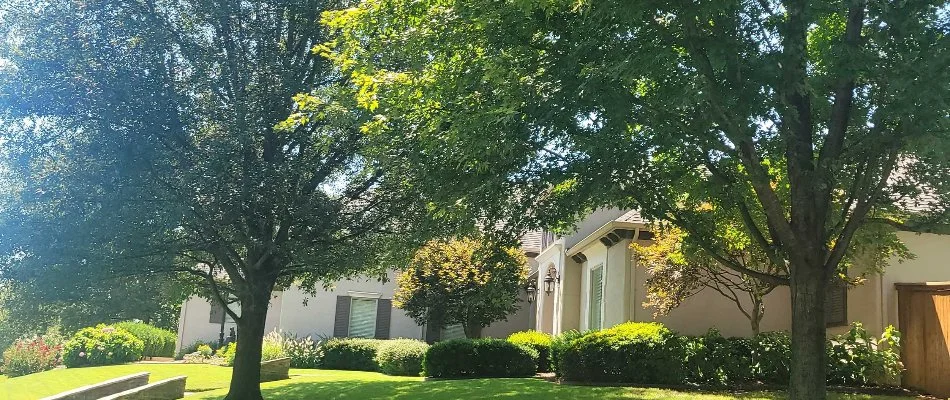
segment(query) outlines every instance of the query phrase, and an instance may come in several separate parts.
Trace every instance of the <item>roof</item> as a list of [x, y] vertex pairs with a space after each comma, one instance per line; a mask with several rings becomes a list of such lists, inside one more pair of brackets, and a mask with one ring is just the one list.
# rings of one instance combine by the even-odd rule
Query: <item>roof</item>
[[521, 247], [525, 252], [530, 253], [540, 253], [542, 244], [542, 238], [543, 232], [538, 230], [526, 232], [521, 238]]
[[619, 217], [615, 219], [615, 221], [624, 222], [634, 223], [639, 224], [648, 224], [649, 221], [643, 218], [643, 216], [636, 210], [630, 210], [625, 213]]
[[898, 206], [909, 213], [919, 215], [925, 215], [934, 212], [940, 201], [939, 197], [932, 191], [924, 191], [915, 198], [909, 198], [901, 199], [897, 201]]

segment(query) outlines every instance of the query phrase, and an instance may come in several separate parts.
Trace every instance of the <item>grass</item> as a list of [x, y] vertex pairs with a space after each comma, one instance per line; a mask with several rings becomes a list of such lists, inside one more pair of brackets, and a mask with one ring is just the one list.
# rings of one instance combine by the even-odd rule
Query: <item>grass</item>
[[155, 381], [182, 375], [188, 376], [187, 383], [187, 391], [207, 391], [226, 387], [230, 381], [230, 369], [228, 368], [197, 364], [127, 364], [123, 365], [90, 368], [58, 369], [0, 381], [0, 399], [9, 400], [28, 400], [37, 399], [101, 381], [142, 372], [150, 372], [150, 380]]
[[[294, 369], [289, 380], [262, 384], [264, 398], [288, 400], [320, 398], [342, 400], [380, 399], [419, 400], [452, 399], [467, 400], [499, 399], [522, 400], [578, 399], [631, 400], [689, 399], [704, 400], [778, 400], [786, 397], [780, 392], [712, 393], [686, 392], [645, 388], [618, 388], [557, 385], [536, 379], [489, 379], [424, 381], [420, 378], [387, 376], [382, 374], [366, 372]], [[175, 364], [135, 364], [107, 367], [54, 370], [22, 377], [6, 379], [0, 377], [0, 400], [32, 400], [99, 381], [148, 370], [152, 381], [180, 375], [188, 375], [187, 391], [198, 392], [185, 399], [219, 399], [224, 397], [230, 376], [230, 368], [202, 365]], [[905, 397], [897, 397], [838, 394], [830, 397], [837, 400], [909, 400]]]

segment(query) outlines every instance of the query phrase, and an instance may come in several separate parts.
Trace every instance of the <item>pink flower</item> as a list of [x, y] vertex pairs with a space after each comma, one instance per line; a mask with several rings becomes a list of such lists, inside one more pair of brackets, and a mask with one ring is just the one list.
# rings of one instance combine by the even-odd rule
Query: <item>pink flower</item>
[[86, 353], [84, 352], [80, 352], [79, 355], [80, 358], [84, 358], [86, 355]]

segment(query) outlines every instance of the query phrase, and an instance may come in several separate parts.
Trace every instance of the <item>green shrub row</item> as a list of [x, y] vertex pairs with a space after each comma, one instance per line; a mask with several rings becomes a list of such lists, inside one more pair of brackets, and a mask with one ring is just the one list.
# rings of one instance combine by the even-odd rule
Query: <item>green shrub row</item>
[[388, 375], [401, 376], [420, 376], [425, 355], [429, 347], [429, 345], [422, 341], [410, 339], [395, 339], [383, 341], [378, 345], [375, 360], [378, 366], [380, 372]]
[[539, 355], [537, 350], [527, 346], [513, 343], [499, 339], [458, 339], [435, 343], [429, 348], [425, 355], [423, 366], [425, 376], [440, 378], [499, 377], [526, 377], [533, 376], [537, 369]]
[[321, 363], [321, 367], [327, 369], [349, 370], [362, 371], [378, 371], [379, 367], [375, 360], [378, 348], [382, 341], [375, 339], [351, 338], [335, 338], [328, 340], [322, 344], [323, 356]]
[[[716, 330], [699, 337], [679, 336], [659, 323], [634, 323], [630, 322], [603, 330], [584, 333], [570, 332], [553, 339], [551, 349], [557, 374], [567, 381], [588, 382], [614, 382], [652, 384], [687, 384], [731, 385], [752, 383], [787, 384], [790, 372], [791, 341], [787, 332], [774, 332], [759, 334], [752, 338], [724, 338]], [[890, 326], [879, 339], [871, 337], [860, 324], [854, 324], [848, 333], [832, 338], [827, 345], [827, 379], [830, 384], [895, 386], [901, 371], [899, 356], [899, 333]]]
[[174, 332], [152, 326], [141, 322], [128, 321], [115, 324], [114, 327], [127, 331], [144, 343], [143, 357], [173, 357], [177, 338], [177, 336]]
[[624, 323], [612, 328], [591, 332], [573, 339], [565, 345], [559, 359], [558, 371], [566, 380], [585, 382], [612, 382], [669, 384], [680, 383], [684, 381], [683, 361], [686, 355], [677, 335], [659, 323]]
[[396, 339], [386, 340], [355, 338], [332, 338], [319, 345], [320, 360], [319, 364], [320, 368], [331, 369], [366, 371], [377, 371], [391, 375], [418, 376], [422, 370], [423, 358], [429, 346], [424, 342], [412, 339]]

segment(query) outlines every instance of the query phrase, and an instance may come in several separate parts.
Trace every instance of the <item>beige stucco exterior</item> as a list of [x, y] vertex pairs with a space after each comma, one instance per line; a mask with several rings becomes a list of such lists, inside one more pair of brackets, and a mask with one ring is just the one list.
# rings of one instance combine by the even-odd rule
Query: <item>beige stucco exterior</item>
[[[683, 334], [699, 335], [714, 327], [726, 336], [748, 336], [752, 334], [751, 324], [732, 302], [713, 290], [704, 290], [691, 297], [667, 315], [655, 318], [653, 309], [645, 307], [647, 270], [637, 266], [629, 245], [633, 239], [626, 238], [608, 246], [601, 240], [607, 233], [633, 229], [645, 229], [646, 225], [610, 219], [620, 213], [615, 210], [599, 210], [594, 220], [581, 223], [574, 234], [560, 239], [543, 251], [537, 258], [540, 270], [537, 284], [542, 288], [544, 272], [552, 266], [560, 279], [552, 295], [539, 294], [537, 309], [538, 330], [557, 333], [573, 329], [584, 330], [589, 329], [590, 272], [593, 267], [604, 266], [602, 325], [608, 327], [627, 321], [658, 321]], [[899, 237], [917, 258], [900, 262], [891, 259], [883, 274], [870, 274], [864, 284], [849, 288], [847, 302], [847, 318], [849, 322], [861, 322], [872, 333], [878, 334], [888, 325], [898, 326], [896, 283], [950, 281], [950, 235], [920, 234], [900, 232]], [[790, 330], [790, 293], [787, 287], [779, 287], [765, 297], [765, 314], [760, 326], [761, 331]], [[843, 333], [847, 326], [829, 328], [829, 335]], [[852, 275], [860, 274], [862, 266], [858, 265]], [[578, 263], [572, 257], [583, 260]]]
[[[385, 283], [375, 279], [360, 278], [335, 282], [330, 290], [319, 290], [314, 293], [309, 293], [295, 286], [281, 292], [275, 292], [270, 304], [265, 327], [268, 332], [277, 330], [303, 337], [309, 336], [315, 339], [333, 337], [337, 296], [344, 296], [391, 299], [395, 291], [395, 272], [390, 272]], [[209, 301], [198, 297], [192, 297], [183, 303], [179, 321], [177, 353], [181, 348], [197, 341], [217, 341], [221, 330], [221, 322], [210, 322], [211, 305]], [[482, 333], [487, 337], [505, 337], [511, 333], [526, 330], [533, 326], [532, 310], [523, 297], [520, 304], [520, 310], [508, 317], [507, 321], [499, 321], [485, 328]], [[424, 327], [417, 324], [401, 310], [393, 307], [391, 314], [389, 338], [424, 339]], [[236, 325], [232, 322], [226, 322], [224, 328], [225, 336]]]

